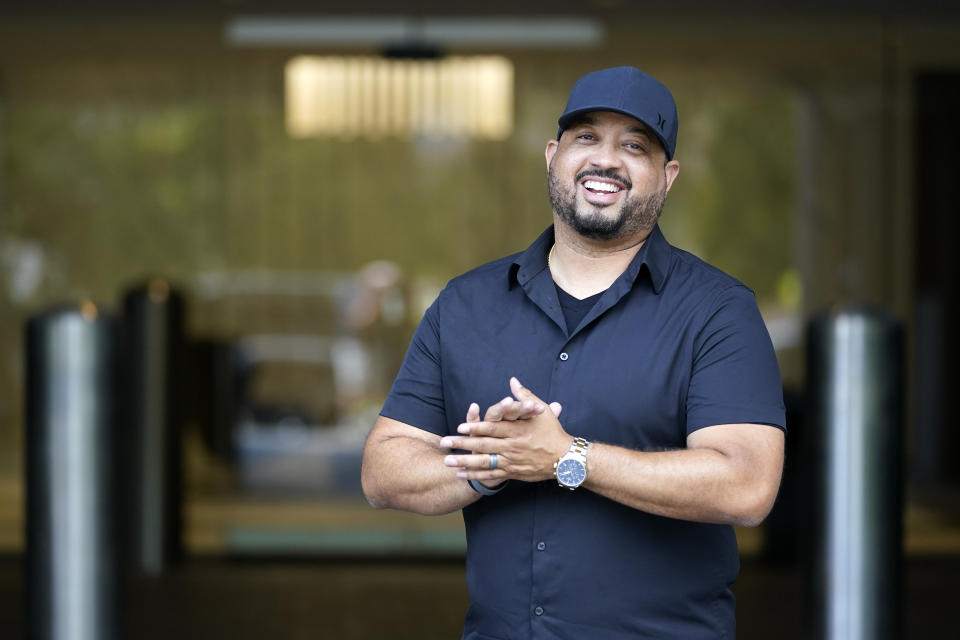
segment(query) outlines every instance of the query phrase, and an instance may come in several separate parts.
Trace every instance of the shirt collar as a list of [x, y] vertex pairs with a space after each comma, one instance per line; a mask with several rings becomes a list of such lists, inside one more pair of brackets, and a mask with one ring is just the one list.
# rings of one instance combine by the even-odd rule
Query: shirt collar
[[[624, 279], [632, 285], [645, 264], [655, 294], [659, 294], [662, 290], [668, 275], [670, 263], [670, 247], [657, 224], [626, 270]], [[524, 284], [547, 268], [547, 256], [554, 242], [554, 226], [550, 225], [524, 252], [518, 254], [510, 266], [508, 286], [512, 288], [513, 284]]]
[[548, 254], [554, 243], [554, 226], [550, 225], [525, 251], [517, 255], [510, 267], [508, 286], [512, 288], [514, 284], [523, 285], [540, 273], [547, 267], [547, 260]]

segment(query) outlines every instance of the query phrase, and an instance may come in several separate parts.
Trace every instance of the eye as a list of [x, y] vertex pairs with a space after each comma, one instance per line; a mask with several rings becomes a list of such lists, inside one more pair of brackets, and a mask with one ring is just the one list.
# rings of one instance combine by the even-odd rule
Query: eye
[[625, 146], [631, 151], [644, 152], [646, 151], [646, 147], [642, 144], [638, 142], [626, 142]]

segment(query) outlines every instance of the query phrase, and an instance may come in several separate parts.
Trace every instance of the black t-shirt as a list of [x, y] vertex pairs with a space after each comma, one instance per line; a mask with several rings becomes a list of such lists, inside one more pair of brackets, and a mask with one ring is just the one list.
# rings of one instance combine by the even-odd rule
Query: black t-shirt
[[585, 316], [593, 307], [603, 292], [598, 293], [583, 299], [579, 299], [566, 292], [560, 286], [555, 284], [560, 305], [562, 309], [567, 327], [568, 334], [576, 329]]

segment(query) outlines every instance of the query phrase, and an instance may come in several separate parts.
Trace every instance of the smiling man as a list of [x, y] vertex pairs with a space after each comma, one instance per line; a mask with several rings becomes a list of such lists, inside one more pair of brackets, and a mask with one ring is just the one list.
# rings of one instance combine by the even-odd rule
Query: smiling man
[[663, 85], [637, 68], [620, 67], [592, 72], [576, 82], [545, 155], [553, 224], [525, 251], [480, 267], [451, 281], [425, 314], [364, 452], [362, 486], [371, 505], [438, 515], [462, 508], [467, 534], [467, 579], [471, 599], [463, 639], [522, 639], [735, 638], [734, 599], [730, 589], [740, 566], [732, 524], [755, 526], [767, 515], [775, 499], [782, 470], [784, 415], [777, 361], [751, 291], [729, 276], [667, 243], [657, 224], [667, 194], [680, 171], [675, 152], [678, 123], [673, 97]]

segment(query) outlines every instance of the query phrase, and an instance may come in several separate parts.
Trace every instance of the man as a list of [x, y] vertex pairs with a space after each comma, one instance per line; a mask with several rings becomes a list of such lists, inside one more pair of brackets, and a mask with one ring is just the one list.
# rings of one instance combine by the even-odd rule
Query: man
[[622, 67], [591, 72], [576, 83], [545, 153], [553, 224], [525, 252], [490, 263], [451, 281], [424, 315], [389, 397], [364, 447], [363, 490], [372, 505], [437, 515], [462, 508], [468, 542], [467, 577], [471, 600], [463, 636], [467, 639], [513, 639], [734, 638], [733, 584], [739, 568], [733, 524], [755, 526], [766, 516], [775, 498], [782, 468], [784, 416], [778, 366], [752, 293], [737, 281], [667, 243], [656, 224], [665, 198], [680, 169], [674, 157], [678, 124], [673, 98], [665, 86], [636, 68]]

